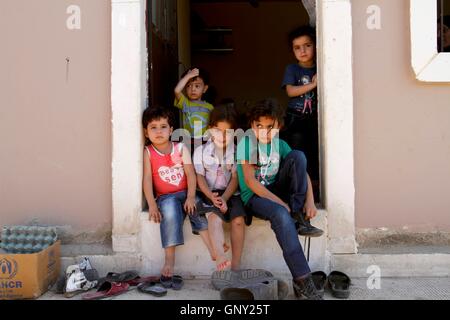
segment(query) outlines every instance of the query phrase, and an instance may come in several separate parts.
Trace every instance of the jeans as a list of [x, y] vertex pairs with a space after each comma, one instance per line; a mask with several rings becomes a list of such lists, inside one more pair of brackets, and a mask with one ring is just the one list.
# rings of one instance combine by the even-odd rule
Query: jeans
[[[300, 243], [294, 219], [286, 208], [271, 200], [254, 195], [247, 204], [248, 210], [255, 216], [262, 219], [270, 221], [271, 227], [282, 250], [285, 261], [294, 279], [311, 272]], [[297, 213], [303, 208], [306, 197], [307, 185], [306, 162], [306, 158], [303, 152], [294, 150], [281, 163], [276, 182], [269, 186], [268, 189], [290, 205], [292, 213]]]
[[308, 186], [307, 173], [307, 159], [305, 155], [302, 151], [294, 150], [288, 154], [286, 158], [282, 160], [277, 177], [275, 182], [267, 187], [271, 192], [275, 194], [288, 204], [292, 211], [292, 213], [296, 213], [301, 212], [304, 206]]
[[[160, 228], [162, 247], [165, 248], [184, 244], [183, 229], [183, 225], [186, 214], [183, 207], [187, 197], [187, 191], [182, 191], [177, 193], [161, 195], [157, 199], [157, 204], [162, 216]], [[193, 233], [198, 235], [198, 232], [203, 231], [208, 229], [208, 223], [205, 217], [201, 216], [197, 213], [192, 214], [194, 215], [188, 215], [189, 217]]]
[[285, 120], [285, 125], [286, 129], [280, 133], [281, 138], [287, 142], [293, 150], [300, 150], [304, 152], [308, 160], [309, 164], [308, 171], [312, 180], [319, 180], [319, 149], [318, 124], [317, 111], [312, 115], [300, 115], [288, 111]]

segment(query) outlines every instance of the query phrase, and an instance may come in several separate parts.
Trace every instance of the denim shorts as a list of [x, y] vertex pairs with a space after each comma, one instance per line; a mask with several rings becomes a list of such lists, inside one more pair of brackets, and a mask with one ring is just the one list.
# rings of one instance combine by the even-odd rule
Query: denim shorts
[[[157, 198], [157, 204], [162, 216], [160, 227], [161, 239], [162, 247], [165, 248], [184, 244], [183, 228], [184, 220], [187, 215], [183, 207], [187, 197], [187, 191], [182, 191], [177, 193], [162, 195]], [[188, 215], [191, 225], [193, 234], [199, 234], [200, 231], [208, 230], [208, 223], [206, 218], [195, 212], [193, 215]], [[197, 202], [200, 199], [196, 199]]]

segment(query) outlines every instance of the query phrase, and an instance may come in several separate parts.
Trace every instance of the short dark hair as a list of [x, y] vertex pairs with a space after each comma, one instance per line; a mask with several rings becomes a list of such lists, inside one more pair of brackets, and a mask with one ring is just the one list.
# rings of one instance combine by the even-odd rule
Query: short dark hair
[[193, 66], [185, 71], [182, 75], [181, 78], [183, 78], [190, 70], [197, 69], [199, 70], [199, 76], [198, 76], [192, 79], [194, 80], [198, 78], [202, 79], [205, 85], [209, 85], [210, 81], [210, 78], [208, 73], [205, 69]]
[[262, 117], [266, 117], [271, 118], [278, 121], [281, 128], [284, 124], [284, 112], [280, 106], [277, 100], [273, 98], [269, 98], [258, 102], [253, 105], [250, 109], [247, 116], [249, 123], [250, 128], [254, 121], [258, 121]]
[[142, 125], [144, 129], [146, 129], [149, 123], [153, 121], [153, 120], [166, 119], [171, 127], [175, 126], [174, 125], [174, 120], [173, 113], [167, 108], [162, 107], [158, 106], [153, 106], [145, 109], [143, 113], [142, 120]]
[[315, 46], [316, 44], [316, 30], [315, 28], [308, 25], [303, 25], [292, 30], [288, 35], [288, 44], [291, 49], [293, 46], [293, 41], [298, 38], [304, 36], [308, 36], [313, 42]]
[[218, 123], [224, 121], [224, 122], [228, 122], [231, 126], [232, 129], [237, 129], [237, 114], [236, 110], [232, 104], [220, 104], [214, 108], [210, 115], [209, 126], [212, 127], [216, 126]]

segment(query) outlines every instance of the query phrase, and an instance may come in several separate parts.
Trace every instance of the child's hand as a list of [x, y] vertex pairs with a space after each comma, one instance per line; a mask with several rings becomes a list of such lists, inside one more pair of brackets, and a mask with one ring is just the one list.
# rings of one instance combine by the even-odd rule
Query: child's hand
[[161, 222], [162, 216], [157, 206], [155, 205], [151, 205], [153, 206], [149, 206], [149, 219], [150, 221], [154, 221], [155, 223], [159, 223]]
[[221, 207], [223, 203], [223, 199], [220, 197], [218, 193], [213, 193], [211, 198], [210, 199], [213, 203], [214, 206], [218, 208], [220, 208]]
[[196, 209], [196, 204], [195, 197], [188, 197], [185, 202], [184, 206], [184, 210], [185, 210], [187, 214], [192, 215], [195, 213]]
[[199, 76], [199, 69], [196, 68], [194, 69], [189, 70], [187, 74], [186, 73], [186, 78], [189, 79], [191, 79]]
[[287, 210], [290, 214], [291, 213], [291, 209], [288, 204], [284, 203], [281, 205], [284, 206]]
[[306, 213], [306, 218], [309, 220], [315, 218], [317, 214], [317, 209], [313, 201], [310, 201], [306, 200], [303, 210], [304, 213]]
[[228, 209], [228, 207], [226, 201], [223, 200], [223, 203], [221, 207], [219, 207], [220, 211], [224, 214], [227, 213]]
[[228, 210], [227, 201], [222, 197], [220, 196], [218, 196], [216, 197], [217, 201], [217, 205], [215, 205], [224, 215]]

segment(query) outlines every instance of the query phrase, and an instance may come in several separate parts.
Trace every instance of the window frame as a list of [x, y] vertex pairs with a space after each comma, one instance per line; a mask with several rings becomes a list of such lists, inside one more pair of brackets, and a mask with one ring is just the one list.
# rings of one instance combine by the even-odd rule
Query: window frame
[[438, 52], [437, 33], [438, 5], [436, 1], [410, 0], [411, 45], [411, 62], [417, 80], [424, 82], [439, 83], [450, 83], [450, 53]]

